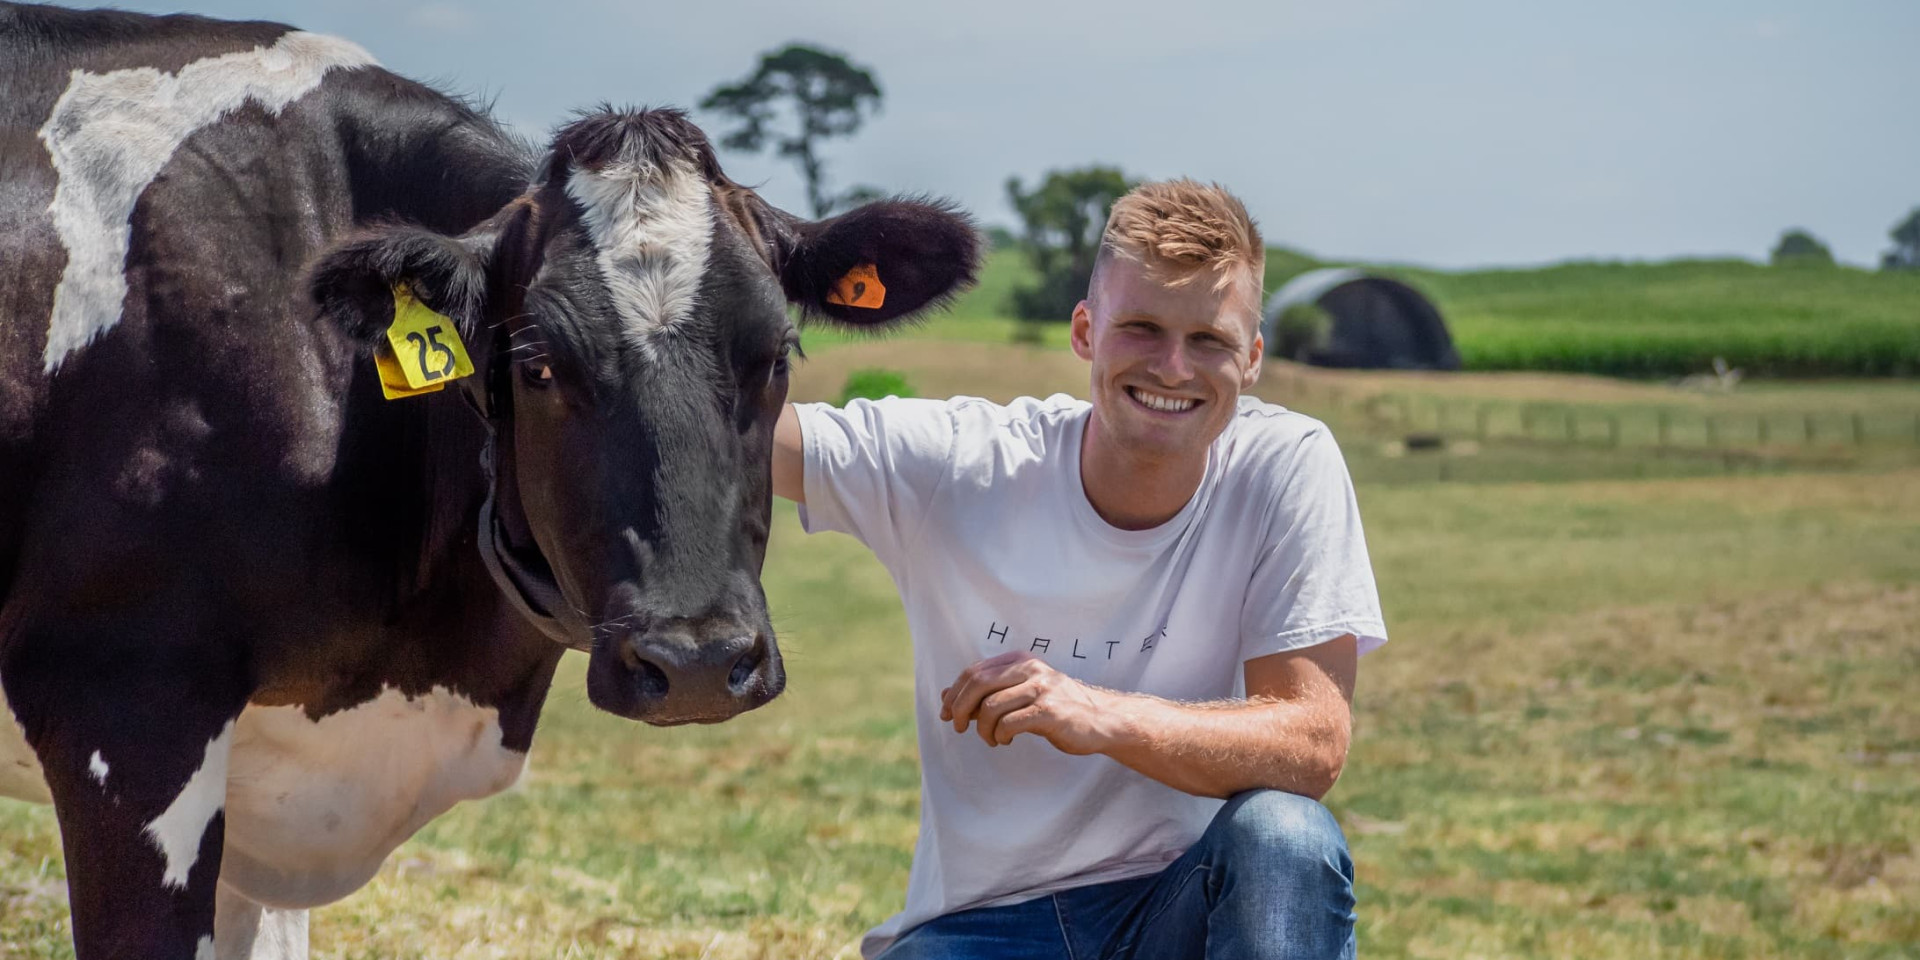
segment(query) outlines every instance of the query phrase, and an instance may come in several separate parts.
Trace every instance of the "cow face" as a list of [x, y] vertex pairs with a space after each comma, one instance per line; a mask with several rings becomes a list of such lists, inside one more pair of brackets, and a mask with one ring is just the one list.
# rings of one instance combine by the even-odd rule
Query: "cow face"
[[314, 271], [311, 291], [324, 311], [371, 340], [392, 317], [390, 287], [401, 283], [460, 325], [481, 372], [465, 388], [494, 426], [492, 496], [480, 535], [499, 586], [523, 611], [590, 656], [588, 696], [602, 710], [659, 724], [720, 720], [773, 699], [786, 683], [759, 580], [770, 524], [772, 430], [785, 400], [797, 332], [787, 306], [843, 323], [883, 327], [939, 302], [972, 278], [979, 249], [966, 219], [939, 204], [883, 201], [822, 222], [805, 222], [770, 206], [723, 175], [703, 134], [676, 111], [588, 115], [558, 133], [539, 183], [475, 231], [456, 238], [398, 226], [356, 237], [329, 253]]

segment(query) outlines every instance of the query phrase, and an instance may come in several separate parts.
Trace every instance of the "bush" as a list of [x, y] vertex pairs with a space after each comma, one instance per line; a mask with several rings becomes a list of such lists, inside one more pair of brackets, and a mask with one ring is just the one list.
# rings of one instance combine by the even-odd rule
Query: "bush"
[[1294, 304], [1281, 313], [1277, 320], [1275, 332], [1276, 343], [1268, 345], [1269, 354], [1294, 360], [1304, 360], [1311, 351], [1325, 345], [1330, 334], [1332, 323], [1330, 315], [1315, 304]]
[[1770, 261], [1773, 266], [1823, 265], [1831, 267], [1834, 263], [1833, 255], [1827, 246], [1805, 230], [1795, 228], [1784, 232], [1771, 254]]
[[897, 371], [881, 368], [868, 368], [854, 371], [849, 375], [838, 402], [841, 406], [856, 398], [877, 399], [893, 396], [910, 398], [916, 396], [904, 374]]

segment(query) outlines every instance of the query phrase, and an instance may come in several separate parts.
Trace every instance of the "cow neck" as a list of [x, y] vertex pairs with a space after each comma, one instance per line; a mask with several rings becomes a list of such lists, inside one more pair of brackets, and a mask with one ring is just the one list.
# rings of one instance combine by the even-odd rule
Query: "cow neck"
[[480, 383], [462, 392], [486, 425], [486, 438], [481, 458], [487, 493], [479, 510], [477, 542], [484, 564], [496, 587], [518, 613], [551, 640], [574, 649], [588, 650], [589, 644], [571, 638], [554, 610], [565, 602], [558, 594], [551, 567], [526, 527], [512, 483], [511, 438], [513, 405], [511, 340], [513, 323], [523, 322], [525, 293], [541, 265], [552, 203], [540, 200], [544, 189], [520, 197], [501, 212], [502, 229], [494, 247], [487, 302], [487, 359]]

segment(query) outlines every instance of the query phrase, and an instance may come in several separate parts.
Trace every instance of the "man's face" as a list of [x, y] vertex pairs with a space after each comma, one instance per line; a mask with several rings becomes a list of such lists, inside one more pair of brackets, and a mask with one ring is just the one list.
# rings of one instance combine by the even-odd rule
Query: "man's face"
[[1215, 291], [1211, 276], [1203, 274], [1178, 287], [1165, 287], [1140, 264], [1119, 257], [1105, 264], [1089, 300], [1080, 302], [1071, 320], [1074, 352], [1091, 362], [1091, 395], [1100, 443], [1115, 445], [1131, 458], [1154, 461], [1200, 458], [1233, 416], [1239, 394], [1257, 380], [1264, 346], [1242, 280]]

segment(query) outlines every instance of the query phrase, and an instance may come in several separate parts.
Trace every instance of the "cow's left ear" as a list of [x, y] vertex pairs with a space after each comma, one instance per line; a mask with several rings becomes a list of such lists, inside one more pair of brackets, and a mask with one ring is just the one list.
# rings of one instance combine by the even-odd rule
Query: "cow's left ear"
[[486, 264], [494, 239], [491, 232], [452, 237], [417, 226], [394, 225], [366, 230], [346, 239], [323, 254], [310, 271], [307, 283], [309, 295], [323, 316], [339, 324], [354, 339], [377, 341], [394, 319], [394, 286], [405, 285], [429, 308], [453, 319], [463, 335], [471, 340], [479, 326], [487, 287]]
[[893, 199], [868, 204], [818, 223], [788, 221], [792, 234], [779, 270], [786, 296], [808, 314], [855, 326], [876, 326], [941, 306], [975, 281], [982, 243], [971, 219], [947, 203], [915, 199]]

